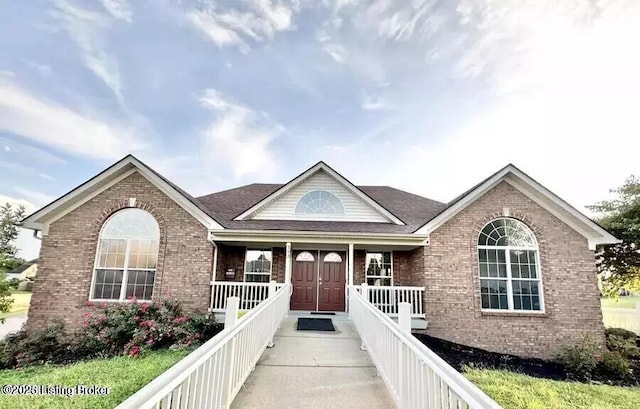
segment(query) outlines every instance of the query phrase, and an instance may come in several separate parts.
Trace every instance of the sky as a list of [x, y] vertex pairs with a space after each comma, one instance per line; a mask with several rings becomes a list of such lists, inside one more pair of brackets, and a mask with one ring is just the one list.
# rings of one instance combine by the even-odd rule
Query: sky
[[[322, 159], [355, 184], [388, 185], [446, 202], [510, 162], [579, 209], [610, 196], [609, 191], [640, 170], [640, 2], [635, 0], [492, 1], [470, 0], [250, 0], [204, 1], [171, 0], [22, 1], [0, 0], [0, 202], [25, 204], [29, 213], [74, 188], [130, 152], [195, 196], [254, 182], [284, 183]], [[17, 243], [24, 258], [37, 257], [38, 243], [25, 230]]]

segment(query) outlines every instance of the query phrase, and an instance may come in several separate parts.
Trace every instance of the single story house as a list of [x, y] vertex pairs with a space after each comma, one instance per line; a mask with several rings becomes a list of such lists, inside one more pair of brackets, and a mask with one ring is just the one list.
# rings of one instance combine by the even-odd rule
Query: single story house
[[290, 309], [329, 312], [346, 310], [349, 285], [368, 284], [379, 308], [393, 312], [399, 299], [410, 300], [415, 311], [428, 321], [427, 333], [450, 341], [500, 352], [549, 359], [561, 344], [585, 335], [604, 343], [595, 261], [595, 247], [618, 241], [611, 234], [514, 166], [506, 166], [446, 204], [387, 186], [357, 186], [322, 161], [284, 184], [252, 184], [195, 198], [131, 155], [24, 219], [23, 226], [42, 233], [39, 273], [35, 282], [27, 326], [41, 327], [60, 317], [72, 325], [80, 324], [88, 302], [122, 302], [133, 296], [140, 300], [180, 299], [192, 309], [213, 309], [215, 293], [245, 283], [291, 282], [293, 287]]
[[7, 272], [6, 277], [7, 280], [16, 279], [21, 280], [30, 279], [34, 279], [37, 273], [38, 259], [34, 259], [24, 263], [18, 267]]

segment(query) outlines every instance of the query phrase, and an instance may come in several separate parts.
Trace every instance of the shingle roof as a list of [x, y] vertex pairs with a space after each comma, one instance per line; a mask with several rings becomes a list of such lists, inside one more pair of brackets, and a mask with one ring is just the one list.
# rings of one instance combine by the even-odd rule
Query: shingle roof
[[357, 186], [363, 192], [406, 223], [404, 226], [390, 223], [355, 222], [298, 221], [262, 220], [232, 220], [250, 207], [268, 196], [284, 185], [280, 184], [264, 184], [256, 183], [196, 198], [204, 206], [215, 220], [226, 228], [233, 229], [320, 231], [360, 232], [373, 233], [410, 233], [429, 220], [445, 208], [446, 204], [429, 199], [387, 186]]

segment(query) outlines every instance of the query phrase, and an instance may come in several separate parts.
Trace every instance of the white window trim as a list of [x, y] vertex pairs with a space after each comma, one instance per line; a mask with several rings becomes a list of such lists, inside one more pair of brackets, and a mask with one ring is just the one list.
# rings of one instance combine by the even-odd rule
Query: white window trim
[[[368, 278], [375, 278], [386, 279], [390, 278], [390, 287], [394, 287], [394, 256], [393, 251], [366, 251], [365, 254], [365, 272], [364, 270], [365, 276], [364, 281], [368, 283]], [[367, 254], [372, 253], [386, 253], [386, 252], [390, 253], [391, 276], [373, 275], [367, 275], [367, 267], [366, 258]]]
[[[125, 261], [123, 268], [107, 267], [103, 268], [98, 266], [98, 263], [100, 255], [100, 246], [102, 239], [102, 228], [101, 230], [96, 247], [96, 252], [89, 296], [89, 301], [94, 302], [129, 302], [130, 300], [126, 298], [126, 290], [129, 271], [148, 271], [153, 270], [154, 274], [157, 273], [157, 267], [159, 256], [159, 247], [156, 257], [156, 268], [150, 269], [142, 269], [136, 268], [132, 269], [128, 269], [130, 248], [130, 240], [138, 240], [140, 239], [122, 238], [118, 240], [126, 240]], [[98, 269], [103, 270], [109, 270], [118, 271], [123, 270], [123, 279], [120, 292], [120, 295], [118, 299], [112, 299], [94, 298], [95, 282]], [[137, 298], [136, 301], [151, 303], [152, 299], [143, 299]], [[156, 281], [154, 275], [154, 282], [152, 291], [152, 295], [155, 291], [155, 287]], [[103, 227], [109, 221], [107, 220], [103, 225]]]
[[[324, 189], [315, 189], [306, 192], [299, 198], [294, 209], [294, 214], [299, 215], [309, 215], [332, 216], [342, 216], [347, 215], [345, 206], [341, 199], [334, 193], [328, 190]], [[323, 193], [327, 193], [337, 201], [340, 205], [342, 209], [342, 212], [330, 213], [318, 212], [314, 212], [298, 211], [298, 206], [299, 208], [301, 202], [310, 195], [316, 192]]]
[[[482, 295], [481, 284], [481, 280], [502, 280], [507, 282], [507, 295], [508, 309], [495, 309], [482, 307], [482, 297], [480, 297], [480, 305], [483, 312], [499, 313], [534, 314], [545, 314], [544, 292], [540, 261], [539, 248], [535, 247], [503, 246], [498, 246], [478, 245], [477, 250], [485, 249], [498, 250], [505, 250], [505, 258], [507, 277], [482, 277], [480, 274], [480, 261], [478, 252], [478, 275], [480, 287], [480, 295]], [[513, 281], [537, 281], [539, 286], [540, 310], [520, 310], [514, 309], [513, 298]], [[510, 255], [510, 250], [534, 251], [536, 264], [536, 273], [537, 277], [535, 280], [530, 278], [513, 278], [511, 270]]]
[[[273, 270], [273, 248], [246, 248], [245, 253], [244, 265], [243, 272], [243, 282], [250, 282], [246, 280], [247, 274], [252, 275], [258, 275], [269, 276], [271, 282], [271, 277]], [[247, 272], [247, 253], [250, 251], [270, 251], [271, 253], [270, 268], [269, 273], [257, 272]]]

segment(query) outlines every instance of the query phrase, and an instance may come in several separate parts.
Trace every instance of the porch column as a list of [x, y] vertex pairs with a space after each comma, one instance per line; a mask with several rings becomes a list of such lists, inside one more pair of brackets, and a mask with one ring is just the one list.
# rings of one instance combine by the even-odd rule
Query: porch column
[[354, 245], [353, 243], [349, 243], [348, 252], [349, 250], [348, 259], [348, 284], [350, 285], [354, 285]]
[[286, 254], [285, 263], [285, 283], [291, 283], [292, 271], [292, 258], [291, 243], [287, 241], [286, 245], [285, 256]]

